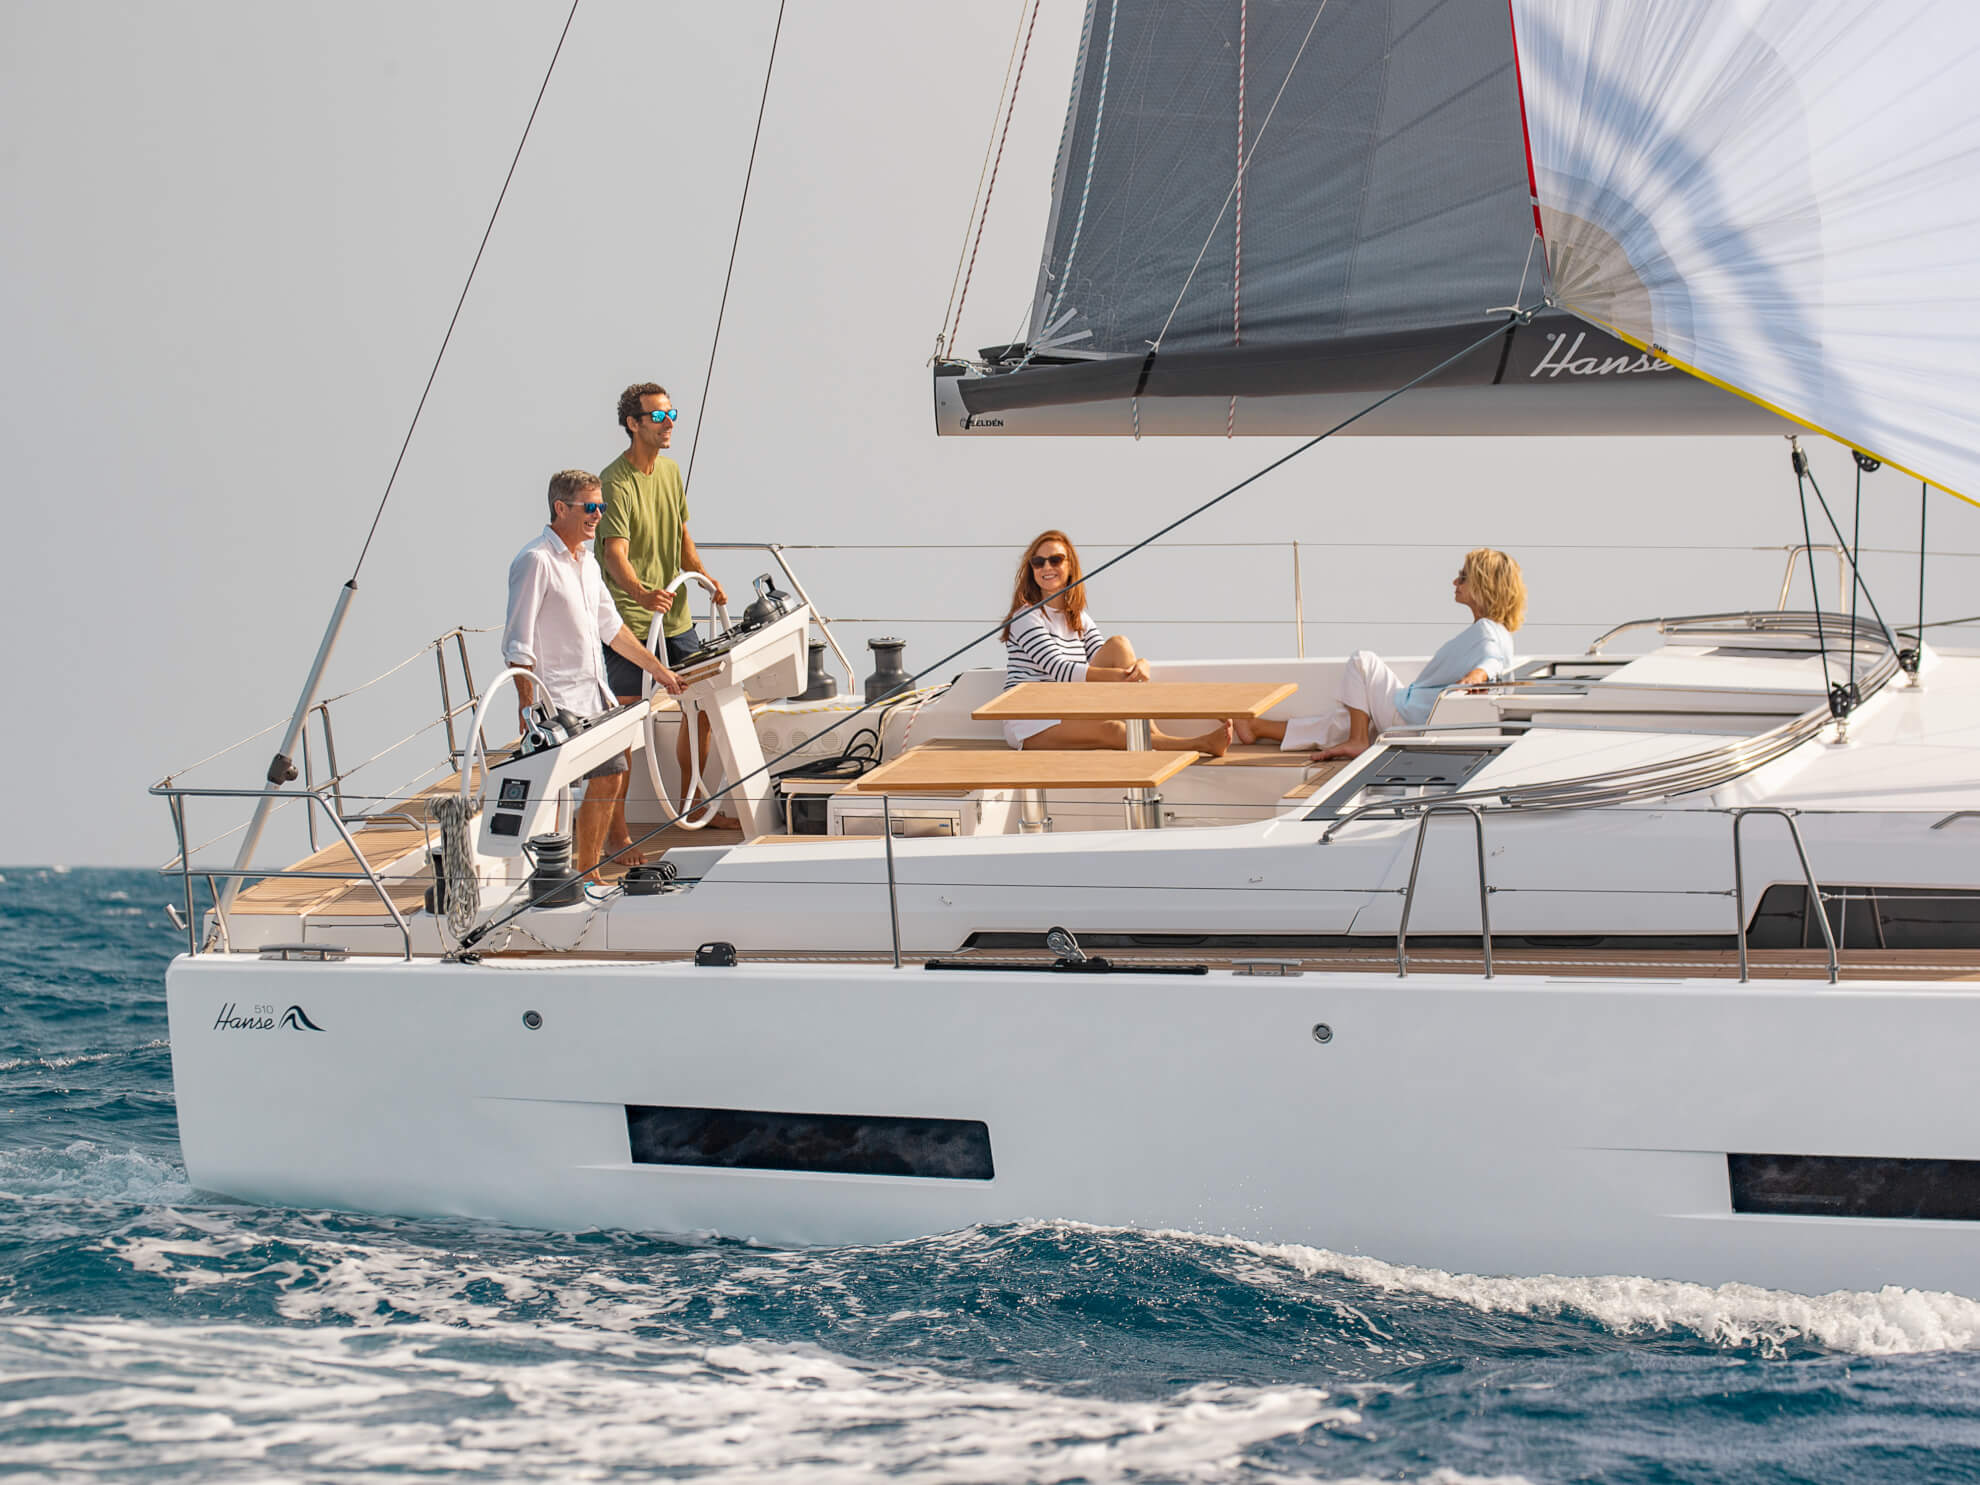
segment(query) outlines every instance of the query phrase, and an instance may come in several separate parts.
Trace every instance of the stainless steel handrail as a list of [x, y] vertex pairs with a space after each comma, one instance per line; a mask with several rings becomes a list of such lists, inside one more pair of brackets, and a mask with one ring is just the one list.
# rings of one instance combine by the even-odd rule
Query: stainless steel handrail
[[[1625, 633], [1649, 628], [1665, 634], [1703, 636], [1720, 631], [1737, 634], [1782, 634], [1820, 640], [1832, 638], [1839, 642], [1851, 629], [1847, 614], [1823, 615], [1819, 628], [1813, 610], [1742, 611], [1644, 618], [1617, 625], [1591, 642], [1587, 655], [1598, 655], [1610, 640]], [[1867, 638], [1882, 648], [1888, 644], [1883, 628], [1859, 617], [1853, 630], [1858, 639]]]
[[1785, 610], [1787, 604], [1795, 571], [1803, 551], [1809, 552], [1811, 566], [1814, 552], [1819, 551], [1835, 555], [1838, 567], [1838, 592], [1846, 588], [1849, 582], [1848, 549], [1838, 544], [1817, 544], [1811, 547], [1795, 544], [1783, 548], [1787, 553], [1787, 562], [1782, 580], [1777, 608]]
[[1936, 831], [1964, 819], [1980, 819], [1980, 810], [1969, 810], [1957, 810], [1948, 814], [1933, 824], [1930, 828]]
[[[197, 914], [190, 881], [194, 875], [238, 881], [248, 879], [321, 879], [351, 882], [356, 874], [349, 872], [319, 872], [285, 869], [192, 867], [187, 857], [183, 801], [188, 798], [301, 799], [324, 809], [346, 848], [401, 933], [405, 961], [413, 959], [411, 927], [392, 900], [382, 880], [362, 853], [341, 815], [321, 793], [310, 791], [294, 792], [271, 789], [253, 790], [185, 787], [160, 782], [147, 792], [168, 799], [178, 835], [178, 857], [187, 914], [188, 953], [198, 955]], [[215, 910], [222, 939], [230, 942], [225, 912], [215, 897]], [[160, 875], [170, 875], [172, 868], [160, 868]]]
[[1466, 814], [1471, 817], [1476, 837], [1483, 973], [1485, 979], [1494, 978], [1489, 902], [1490, 889], [1487, 879], [1487, 863], [1482, 810], [1475, 806], [1449, 804], [1434, 806], [1423, 811], [1419, 818], [1415, 848], [1396, 935], [1397, 977], [1407, 977], [1406, 936], [1429, 823], [1437, 814]]
[[895, 860], [891, 822], [890, 796], [882, 792], [882, 833], [884, 845], [892, 942], [893, 968], [901, 968], [901, 940]]
[[1734, 889], [1737, 923], [1740, 982], [1749, 982], [1748, 952], [1741, 833], [1744, 820], [1750, 815], [1773, 815], [1785, 820], [1802, 867], [1809, 896], [1809, 910], [1817, 916], [1828, 952], [1830, 984], [1838, 984], [1840, 966], [1837, 942], [1828, 920], [1825, 900], [1817, 883], [1793, 810], [1775, 806], [1737, 807], [1729, 811], [1733, 818]]

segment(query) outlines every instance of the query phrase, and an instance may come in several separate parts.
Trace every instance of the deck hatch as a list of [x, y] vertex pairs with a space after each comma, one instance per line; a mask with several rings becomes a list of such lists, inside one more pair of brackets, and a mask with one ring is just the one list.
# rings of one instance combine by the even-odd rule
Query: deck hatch
[[632, 1162], [642, 1164], [972, 1180], [992, 1180], [994, 1169], [987, 1124], [973, 1120], [806, 1113], [690, 1107], [628, 1105], [626, 1111]]
[[1946, 1159], [1859, 1157], [1734, 1153], [1727, 1155], [1733, 1211], [1740, 1213], [1868, 1218], [1980, 1221], [1980, 1161]]

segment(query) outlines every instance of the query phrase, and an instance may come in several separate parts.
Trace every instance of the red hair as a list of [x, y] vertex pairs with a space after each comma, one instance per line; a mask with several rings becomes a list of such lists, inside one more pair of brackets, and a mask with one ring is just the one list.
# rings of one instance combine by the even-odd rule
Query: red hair
[[1083, 572], [1077, 552], [1070, 538], [1059, 529], [1049, 529], [1035, 537], [1020, 558], [1012, 598], [1001, 637], [1005, 643], [1009, 643], [1011, 620], [1022, 610], [1041, 602], [1045, 595], [1034, 577], [1031, 560], [1043, 544], [1056, 541], [1064, 546], [1067, 555], [1063, 610], [1076, 634], [1083, 626], [1086, 594], [1082, 581]]

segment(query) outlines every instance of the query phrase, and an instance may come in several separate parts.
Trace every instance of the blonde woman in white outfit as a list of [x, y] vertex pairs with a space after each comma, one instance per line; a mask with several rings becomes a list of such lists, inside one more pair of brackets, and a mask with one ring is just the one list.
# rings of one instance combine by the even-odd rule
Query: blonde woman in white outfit
[[[1021, 559], [1002, 637], [1008, 652], [1006, 689], [1028, 682], [1146, 682], [1150, 668], [1124, 636], [1103, 636], [1086, 607], [1082, 568], [1070, 539], [1060, 530], [1048, 530], [1034, 539]], [[1004, 734], [1010, 747], [1072, 750], [1125, 749], [1128, 740], [1124, 721], [1006, 721]], [[1151, 728], [1152, 746], [1159, 751], [1195, 751], [1219, 756], [1227, 750], [1232, 734], [1230, 722], [1203, 734], [1181, 736]]]
[[1518, 563], [1495, 549], [1476, 549], [1467, 554], [1453, 585], [1453, 600], [1470, 610], [1474, 621], [1435, 652], [1415, 681], [1405, 685], [1389, 665], [1371, 651], [1361, 650], [1350, 656], [1337, 695], [1337, 704], [1328, 711], [1283, 722], [1238, 720], [1236, 727], [1240, 741], [1279, 740], [1285, 750], [1318, 748], [1317, 759], [1353, 758], [1367, 749], [1372, 737], [1397, 726], [1424, 726], [1439, 695], [1447, 687], [1480, 685], [1510, 676], [1515, 664], [1511, 635], [1523, 624], [1527, 595]]

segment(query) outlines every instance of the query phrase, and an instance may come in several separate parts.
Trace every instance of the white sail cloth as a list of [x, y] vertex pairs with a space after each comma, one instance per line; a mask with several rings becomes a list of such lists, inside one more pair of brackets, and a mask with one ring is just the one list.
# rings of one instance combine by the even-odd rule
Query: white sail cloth
[[1980, 7], [1971, 0], [1512, 0], [1513, 27], [1537, 202], [1554, 295], [1559, 305], [1953, 493], [1980, 497], [1980, 65]]

